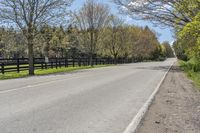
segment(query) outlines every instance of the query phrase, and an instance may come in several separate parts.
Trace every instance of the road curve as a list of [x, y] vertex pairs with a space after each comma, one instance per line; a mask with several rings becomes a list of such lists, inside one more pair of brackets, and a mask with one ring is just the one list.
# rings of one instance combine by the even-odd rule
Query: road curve
[[154, 62], [130, 64], [87, 70], [83, 70], [71, 73], [46, 76], [32, 77], [19, 79], [0, 81], [0, 133], [122, 133], [126, 128], [142, 106], [152, 93], [157, 85], [160, 81], [175, 59], [169, 59], [163, 62]]

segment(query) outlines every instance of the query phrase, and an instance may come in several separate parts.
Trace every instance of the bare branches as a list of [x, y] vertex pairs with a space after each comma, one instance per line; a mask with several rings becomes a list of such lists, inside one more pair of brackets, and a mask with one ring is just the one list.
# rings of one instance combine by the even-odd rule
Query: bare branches
[[107, 24], [108, 23], [108, 19], [110, 12], [109, 14], [109, 9], [107, 5], [102, 4], [98, 3], [96, 3], [92, 0], [88, 0], [84, 5], [81, 10], [77, 13], [74, 14], [75, 19], [75, 23], [83, 30], [93, 29], [97, 29], [101, 28]]
[[58, 20], [58, 19], [63, 17], [63, 15], [66, 15], [67, 7], [71, 4], [73, 0], [0, 0], [0, 21], [7, 22], [11, 23], [16, 24], [21, 28], [28, 27], [26, 26], [32, 24], [30, 25], [37, 26], [45, 23], [49, 23]]
[[[151, 21], [154, 23], [161, 23], [161, 24], [174, 27], [175, 25], [184, 26], [184, 25], [192, 20], [192, 18], [191, 14], [187, 14], [189, 9], [184, 10], [180, 10], [180, 6], [183, 4], [181, 3], [185, 0], [112, 0], [117, 4], [118, 4], [122, 12], [127, 14], [134, 18], [135, 19], [146, 19]], [[194, 12], [198, 12], [193, 10], [191, 12], [195, 14]], [[190, 3], [189, 1], [188, 4]]]
[[73, 17], [74, 21], [74, 22], [77, 27], [82, 33], [83, 36], [85, 36], [83, 42], [86, 42], [85, 47], [89, 52], [92, 59], [92, 55], [95, 54], [97, 47], [97, 45], [96, 47], [99, 38], [99, 34], [100, 30], [108, 24], [109, 20], [109, 16], [110, 14], [109, 9], [106, 5], [94, 2], [94, 0], [87, 0], [83, 7], [82, 7], [78, 13], [74, 13]]

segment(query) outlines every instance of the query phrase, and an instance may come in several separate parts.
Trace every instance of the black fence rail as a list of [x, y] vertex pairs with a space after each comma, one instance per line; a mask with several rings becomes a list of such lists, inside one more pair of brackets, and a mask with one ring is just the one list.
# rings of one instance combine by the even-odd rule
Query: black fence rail
[[[78, 67], [85, 66], [89, 66], [90, 64], [90, 60], [87, 58], [76, 58], [72, 59], [64, 58], [49, 58], [48, 61], [43, 58], [34, 58], [34, 69], [45, 69], [54, 68], [69, 67], [73, 67], [80, 66]], [[10, 72], [15, 72], [19, 73], [21, 71], [25, 71], [29, 69], [28, 60], [28, 58], [19, 58], [15, 59], [0, 59], [0, 73], [4, 74]], [[123, 59], [123, 58], [115, 60], [111, 58], [94, 58], [93, 60], [93, 64], [96, 65], [113, 64], [117, 63], [118, 64], [129, 63], [134, 62], [130, 59]]]

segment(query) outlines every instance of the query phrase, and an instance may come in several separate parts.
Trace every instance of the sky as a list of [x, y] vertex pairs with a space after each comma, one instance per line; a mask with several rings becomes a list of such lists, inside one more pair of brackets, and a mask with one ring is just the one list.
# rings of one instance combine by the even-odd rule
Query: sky
[[[119, 17], [124, 19], [125, 21], [125, 23], [129, 24], [133, 24], [137, 26], [147, 26], [149, 27], [157, 33], [158, 33], [158, 38], [161, 43], [165, 41], [167, 41], [172, 44], [174, 40], [173, 36], [173, 32], [169, 28], [165, 28], [155, 27], [154, 25], [147, 21], [141, 20], [134, 20], [128, 16], [120, 14], [116, 4], [115, 4], [109, 0], [96, 0], [99, 2], [106, 4], [108, 4], [110, 8], [112, 14], [118, 15]], [[85, 1], [86, 0], [75, 0], [71, 7], [71, 10], [75, 10], [78, 11], [83, 5]]]

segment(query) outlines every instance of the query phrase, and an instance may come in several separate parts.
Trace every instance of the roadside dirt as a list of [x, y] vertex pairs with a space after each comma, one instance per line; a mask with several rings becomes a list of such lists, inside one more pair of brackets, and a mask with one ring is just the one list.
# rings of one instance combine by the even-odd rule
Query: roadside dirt
[[153, 102], [153, 103], [149, 109], [149, 110], [142, 121], [138, 130], [137, 133], [200, 133], [200, 91], [196, 88], [193, 85], [192, 81], [190, 81], [180, 69], [177, 65], [174, 65], [171, 70], [168, 74]]

